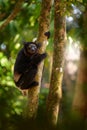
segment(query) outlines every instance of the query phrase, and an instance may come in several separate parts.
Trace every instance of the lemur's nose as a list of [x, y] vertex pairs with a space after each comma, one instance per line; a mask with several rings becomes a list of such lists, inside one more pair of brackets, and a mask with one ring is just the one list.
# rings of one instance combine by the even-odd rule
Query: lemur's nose
[[32, 47], [32, 51], [35, 51], [35, 49], [36, 48]]

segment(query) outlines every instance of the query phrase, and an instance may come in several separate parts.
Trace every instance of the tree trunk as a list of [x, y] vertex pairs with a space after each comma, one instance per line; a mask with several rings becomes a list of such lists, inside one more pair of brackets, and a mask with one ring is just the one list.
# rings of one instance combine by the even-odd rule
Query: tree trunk
[[86, 5], [86, 9], [84, 13], [83, 14], [83, 20], [82, 20], [83, 22], [81, 38], [82, 38], [82, 48], [80, 58], [79, 65], [78, 74], [76, 87], [75, 94], [73, 102], [73, 110], [77, 112], [79, 112], [79, 114], [85, 117], [87, 117], [87, 3]]
[[83, 49], [81, 52], [80, 61], [79, 65], [79, 69], [77, 81], [75, 93], [73, 104], [73, 110], [77, 112], [82, 115], [82, 116], [87, 117], [87, 50]]
[[[43, 34], [48, 31], [49, 31], [50, 14], [51, 4], [51, 0], [42, 0], [41, 12], [39, 20], [39, 32], [37, 42], [39, 42], [43, 45], [42, 46], [39, 52], [39, 53], [43, 53], [45, 50], [47, 42], [47, 37]], [[25, 115], [29, 118], [35, 118], [37, 113], [38, 106], [38, 102], [39, 96], [40, 86], [41, 84], [39, 84], [39, 86], [31, 88], [30, 90], [29, 88], [28, 95], [28, 104], [26, 114], [28, 115]], [[38, 69], [38, 73], [36, 77], [36, 81], [38, 81], [40, 83], [41, 81], [43, 66], [43, 62], [39, 65]]]
[[61, 87], [62, 83], [63, 71], [64, 57], [65, 41], [65, 36], [66, 32], [65, 25], [65, 15], [64, 17], [65, 10], [64, 3], [59, 0], [54, 0], [54, 5], [55, 9], [54, 16], [55, 17], [54, 20], [54, 46], [53, 61], [52, 72], [50, 84], [50, 88], [47, 102], [47, 114], [49, 123], [54, 126], [57, 124], [58, 114], [59, 110], [60, 100], [62, 96], [62, 91]]

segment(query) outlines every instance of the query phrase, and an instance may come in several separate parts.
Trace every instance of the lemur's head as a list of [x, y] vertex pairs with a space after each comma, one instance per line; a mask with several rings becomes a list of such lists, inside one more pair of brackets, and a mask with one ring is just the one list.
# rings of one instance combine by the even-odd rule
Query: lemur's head
[[24, 50], [27, 55], [31, 54], [32, 55], [37, 53], [39, 48], [40, 48], [41, 44], [40, 43], [32, 42], [24, 42]]

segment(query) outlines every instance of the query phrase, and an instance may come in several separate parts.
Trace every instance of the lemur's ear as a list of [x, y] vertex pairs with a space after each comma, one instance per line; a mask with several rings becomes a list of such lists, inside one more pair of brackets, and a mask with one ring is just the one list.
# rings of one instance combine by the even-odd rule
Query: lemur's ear
[[31, 44], [33, 44], [33, 42], [29, 42], [23, 41], [23, 45], [25, 46]]

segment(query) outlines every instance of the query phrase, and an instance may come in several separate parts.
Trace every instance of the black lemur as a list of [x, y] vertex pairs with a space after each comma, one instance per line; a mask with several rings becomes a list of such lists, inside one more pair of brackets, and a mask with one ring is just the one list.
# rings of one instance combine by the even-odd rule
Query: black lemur
[[45, 59], [47, 55], [46, 53], [40, 54], [38, 52], [39, 48], [40, 50], [41, 45], [39, 42], [38, 44], [35, 42], [24, 42], [24, 46], [19, 52], [17, 56], [16, 61], [14, 67], [14, 79], [16, 86], [22, 90], [24, 90], [38, 85], [38, 83], [39, 82], [35, 81], [35, 77], [37, 73], [38, 69], [38, 65], [42, 62], [41, 61]]

